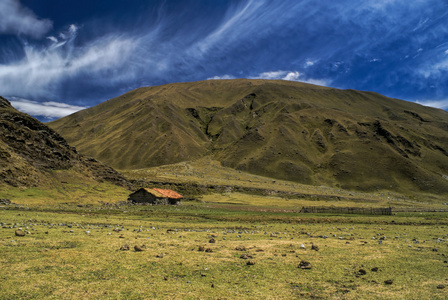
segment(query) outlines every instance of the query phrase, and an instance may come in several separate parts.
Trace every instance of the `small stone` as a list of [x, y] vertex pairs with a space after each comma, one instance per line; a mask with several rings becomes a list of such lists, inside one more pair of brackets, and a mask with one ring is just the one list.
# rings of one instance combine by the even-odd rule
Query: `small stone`
[[198, 251], [205, 251], [205, 247], [203, 246], [199, 246], [198, 249]]
[[206, 248], [205, 251], [207, 253], [211, 253], [214, 251], [210, 248]]
[[120, 248], [121, 251], [126, 251], [130, 250], [130, 249], [129, 245], [125, 244], [126, 245], [122, 245]]
[[438, 284], [440, 285], [437, 285], [437, 289], [444, 289], [446, 286], [442, 284]]
[[146, 246], [144, 245], [140, 246], [136, 245], [135, 244], [134, 249], [136, 252], [144, 251], [146, 248]]
[[305, 249], [305, 245], [304, 244], [300, 244], [299, 248], [301, 249]]
[[298, 268], [305, 269], [311, 269], [312, 267], [310, 263], [306, 261], [303, 261], [303, 260], [299, 263]]
[[312, 250], [319, 251], [319, 247], [318, 246], [313, 244], [311, 248]]
[[25, 232], [24, 232], [20, 229], [19, 229], [15, 231], [15, 236], [21, 237], [25, 236]]
[[213, 238], [212, 237], [209, 241], [209, 243], [216, 243], [216, 240]]
[[251, 260], [248, 260], [246, 264], [246, 265], [250, 266], [248, 265], [255, 265], [255, 261]]
[[237, 246], [235, 249], [235, 250], [240, 251], [246, 251], [246, 248], [243, 246]]
[[373, 272], [377, 272], [379, 268], [377, 267], [375, 267], [370, 270]]
[[366, 270], [362, 269], [361, 268], [358, 272], [358, 275], [365, 275], [367, 273]]
[[393, 280], [389, 279], [387, 280], [386, 280], [383, 282], [387, 285], [389, 285], [393, 284]]
[[254, 258], [250, 255], [246, 254], [241, 254], [240, 259], [245, 259]]

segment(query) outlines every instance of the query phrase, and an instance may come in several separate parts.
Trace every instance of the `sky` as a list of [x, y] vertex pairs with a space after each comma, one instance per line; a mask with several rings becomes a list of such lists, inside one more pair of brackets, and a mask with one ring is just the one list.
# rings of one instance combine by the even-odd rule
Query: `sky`
[[388, 96], [448, 110], [448, 0], [192, 0], [0, 0], [0, 95], [10, 100], [14, 107], [43, 121], [49, 121], [98, 104], [138, 87], [212, 79], [255, 78], [291, 80], [338, 88], [372, 91]]

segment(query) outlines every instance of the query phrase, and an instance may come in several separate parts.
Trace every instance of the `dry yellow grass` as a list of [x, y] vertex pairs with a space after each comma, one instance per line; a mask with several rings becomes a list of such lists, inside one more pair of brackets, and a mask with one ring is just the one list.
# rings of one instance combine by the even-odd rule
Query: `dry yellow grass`
[[[401, 214], [390, 216], [325, 216], [241, 209], [211, 208], [209, 203], [194, 203], [187, 205], [168, 207], [144, 206], [128, 206], [112, 209], [104, 206], [78, 207], [71, 205], [60, 206], [59, 211], [48, 207], [31, 205], [28, 209], [0, 209], [0, 243], [2, 271], [0, 275], [0, 298], [57, 299], [247, 299], [261, 298], [272, 299], [315, 298], [338, 299], [443, 299], [447, 289], [438, 289], [437, 285], [447, 285], [445, 256], [447, 246], [445, 229], [448, 224], [443, 213]], [[25, 237], [14, 237], [15, 225], [29, 232]], [[312, 269], [307, 271], [297, 267], [302, 260], [311, 262]], [[256, 264], [248, 266], [247, 259], [240, 258], [241, 254], [248, 254]], [[134, 245], [146, 245], [145, 251], [137, 252], [133, 250]], [[130, 251], [118, 250], [125, 244], [130, 245]], [[199, 251], [199, 246], [210, 248], [212, 252]], [[393, 279], [393, 285], [384, 284], [386, 279]], [[249, 208], [253, 205], [239, 204], [241, 208]], [[312, 250], [311, 245], [318, 245], [319, 251]], [[359, 275], [361, 269], [366, 271], [365, 275]], [[235, 250], [244, 246], [244, 251]]]

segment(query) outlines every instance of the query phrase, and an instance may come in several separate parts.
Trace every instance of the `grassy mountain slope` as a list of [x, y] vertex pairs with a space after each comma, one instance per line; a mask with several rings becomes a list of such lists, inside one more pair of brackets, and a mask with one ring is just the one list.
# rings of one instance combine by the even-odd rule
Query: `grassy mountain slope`
[[127, 182], [123, 176], [111, 168], [104, 165], [93, 159], [81, 155], [65, 141], [63, 137], [42, 123], [28, 115], [15, 110], [7, 100], [1, 97], [0, 99], [0, 185], [18, 187], [55, 187], [63, 183], [73, 182], [94, 183], [105, 180], [123, 186], [128, 186]]
[[212, 80], [192, 83], [179, 83], [153, 87], [141, 88], [48, 124], [79, 149], [103, 162], [120, 169], [137, 169], [193, 160], [209, 155], [227, 167], [260, 175], [308, 184], [336, 186], [348, 189], [368, 190], [385, 189], [400, 191], [421, 191], [435, 193], [448, 193], [448, 112], [386, 97], [375, 93], [335, 89], [294, 82], [261, 80]]

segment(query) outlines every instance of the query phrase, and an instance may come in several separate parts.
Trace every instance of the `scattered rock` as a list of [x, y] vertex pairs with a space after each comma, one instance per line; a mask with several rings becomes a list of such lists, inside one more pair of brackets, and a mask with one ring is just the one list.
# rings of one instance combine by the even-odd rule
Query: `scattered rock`
[[15, 236], [21, 237], [25, 236], [25, 232], [20, 229], [19, 229], [15, 231]]
[[243, 246], [237, 246], [235, 249], [235, 250], [240, 251], [246, 251], [246, 248]]
[[365, 275], [367, 273], [366, 270], [362, 269], [360, 269], [357, 274], [360, 275]]
[[387, 285], [389, 285], [393, 284], [393, 280], [389, 279], [387, 280], [386, 280], [383, 282]]
[[298, 268], [305, 269], [311, 269], [312, 267], [310, 263], [306, 261], [303, 261], [303, 260], [299, 263]]
[[0, 205], [7, 205], [11, 204], [11, 201], [8, 199], [0, 199]]
[[373, 272], [377, 272], [379, 268], [377, 267], [375, 267], [370, 270]]
[[211, 253], [214, 251], [210, 248], [206, 248], [205, 251], [207, 253]]
[[243, 259], [249, 259], [254, 258], [250, 255], [246, 254], [241, 254], [240, 258]]
[[318, 246], [313, 244], [311, 248], [312, 250], [319, 251], [319, 247]]
[[255, 265], [255, 261], [251, 260], [248, 260], [246, 264], [246, 265], [250, 266], [248, 265]]
[[446, 286], [442, 284], [438, 284], [440, 285], [437, 285], [437, 289], [444, 289]]
[[146, 248], [146, 246], [144, 245], [140, 246], [136, 245], [135, 244], [134, 249], [136, 252], [144, 251]]
[[199, 246], [198, 249], [198, 251], [205, 251], [205, 247], [203, 246]]
[[212, 237], [209, 241], [209, 243], [216, 243], [216, 240], [213, 238]]
[[129, 245], [125, 244], [126, 245], [122, 245], [120, 248], [121, 251], [126, 251], [130, 250], [130, 249]]
[[305, 245], [304, 244], [300, 244], [299, 248], [301, 249], [305, 249]]

